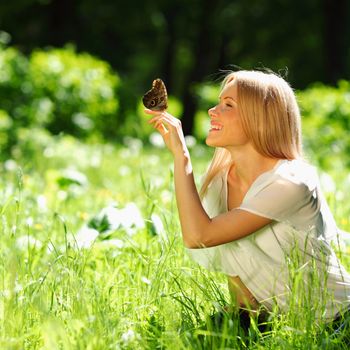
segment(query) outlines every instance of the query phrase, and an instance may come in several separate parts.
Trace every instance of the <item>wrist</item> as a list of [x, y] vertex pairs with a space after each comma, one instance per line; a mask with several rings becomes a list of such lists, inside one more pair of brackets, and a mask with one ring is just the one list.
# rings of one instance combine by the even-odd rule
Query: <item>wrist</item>
[[173, 153], [174, 161], [185, 161], [190, 160], [190, 156], [189, 152], [187, 148], [184, 148], [178, 151]]
[[189, 150], [184, 150], [184, 151], [180, 153], [174, 154], [174, 163], [175, 169], [183, 169], [183, 170], [187, 176], [188, 175], [192, 173], [192, 166], [189, 152], [187, 151]]

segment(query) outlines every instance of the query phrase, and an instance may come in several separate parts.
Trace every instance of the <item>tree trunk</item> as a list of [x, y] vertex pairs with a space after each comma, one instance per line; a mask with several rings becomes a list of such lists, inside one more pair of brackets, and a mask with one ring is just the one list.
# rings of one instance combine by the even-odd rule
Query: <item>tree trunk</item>
[[198, 23], [197, 39], [193, 44], [195, 48], [194, 51], [194, 65], [185, 82], [185, 90], [183, 98], [184, 109], [182, 119], [183, 130], [185, 135], [189, 135], [193, 133], [194, 125], [194, 118], [198, 103], [197, 99], [193, 90], [193, 85], [201, 81], [210, 74], [213, 73], [213, 69], [215, 69], [219, 54], [218, 49], [219, 40], [217, 40], [216, 31], [213, 27], [213, 23], [212, 19], [215, 15], [217, 8], [220, 4], [220, 1], [205, 0], [201, 4], [201, 11]]
[[173, 86], [172, 71], [176, 48], [176, 28], [175, 17], [173, 11], [169, 11], [164, 14], [166, 19], [167, 25], [167, 42], [165, 48], [164, 58], [163, 58], [162, 77], [167, 87], [168, 91], [173, 91]]
[[54, 46], [61, 47], [67, 43], [72, 41], [78, 43], [79, 41], [79, 35], [78, 16], [76, 12], [76, 8], [74, 2], [69, 0], [53, 0], [50, 5], [50, 14], [48, 26], [49, 28], [48, 34], [49, 44]]
[[348, 0], [324, 0], [324, 34], [325, 72], [326, 82], [332, 84], [336, 84], [338, 80], [345, 77], [346, 71], [347, 45], [348, 44], [347, 29], [346, 23], [348, 15]]

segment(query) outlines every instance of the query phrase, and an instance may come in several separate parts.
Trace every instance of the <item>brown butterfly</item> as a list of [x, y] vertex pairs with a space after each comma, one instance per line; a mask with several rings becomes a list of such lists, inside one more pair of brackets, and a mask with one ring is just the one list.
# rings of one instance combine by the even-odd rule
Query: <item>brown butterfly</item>
[[147, 91], [143, 96], [143, 103], [145, 107], [151, 110], [156, 111], [162, 111], [167, 109], [168, 107], [167, 91], [164, 82], [160, 79], [158, 78], [153, 81], [151, 90]]

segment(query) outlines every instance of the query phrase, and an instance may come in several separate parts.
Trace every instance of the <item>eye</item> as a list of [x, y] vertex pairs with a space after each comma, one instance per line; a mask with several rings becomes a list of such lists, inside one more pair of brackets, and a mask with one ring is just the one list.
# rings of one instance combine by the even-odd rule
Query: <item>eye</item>
[[229, 107], [233, 107], [231, 104], [227, 103], [226, 102], [226, 106]]

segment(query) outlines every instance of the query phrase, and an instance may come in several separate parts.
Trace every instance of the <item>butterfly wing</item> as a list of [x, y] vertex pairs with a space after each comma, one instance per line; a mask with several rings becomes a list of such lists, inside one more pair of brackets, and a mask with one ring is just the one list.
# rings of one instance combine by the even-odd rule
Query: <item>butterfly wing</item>
[[144, 95], [142, 100], [145, 107], [152, 110], [157, 111], [162, 111], [168, 108], [168, 104], [167, 93], [166, 88], [164, 82], [160, 79], [158, 78], [153, 81], [151, 90], [147, 91]]

